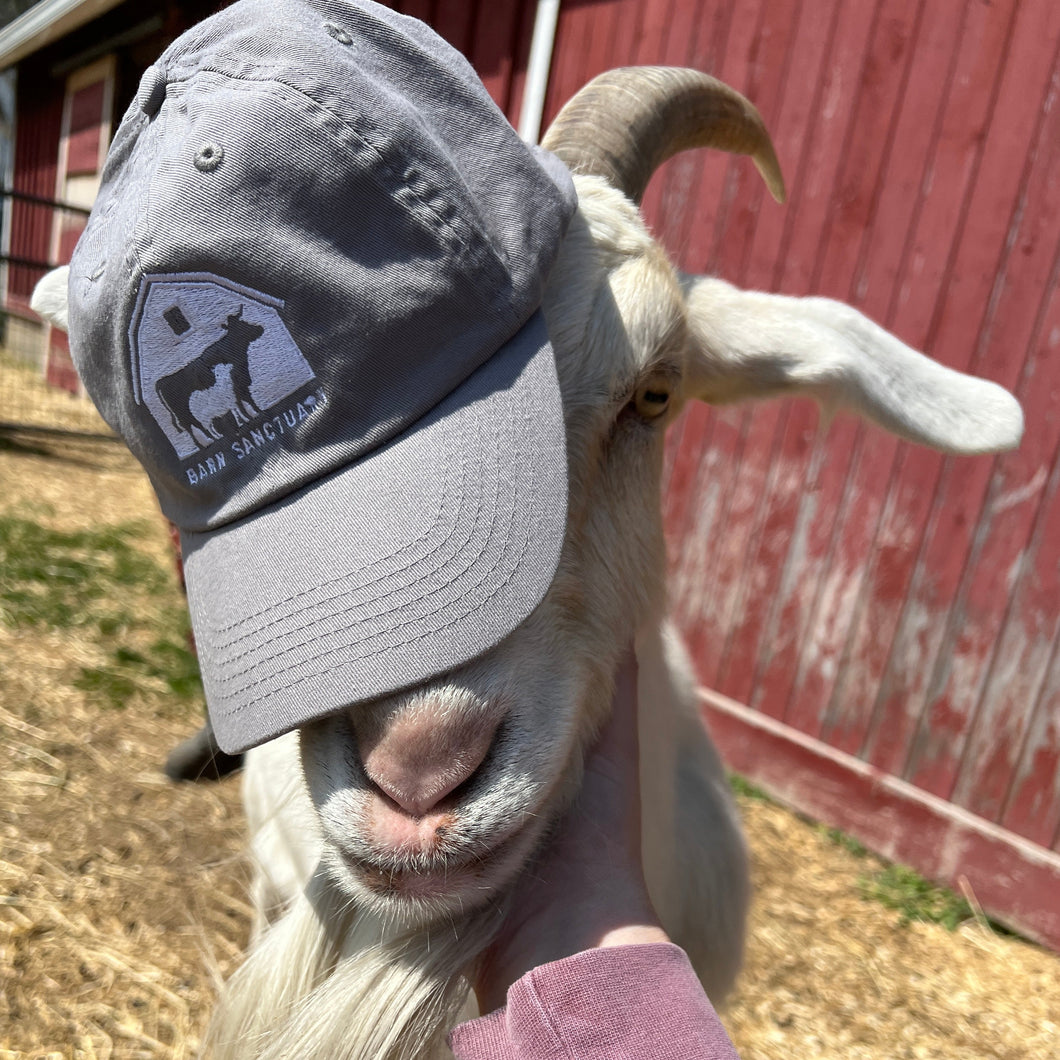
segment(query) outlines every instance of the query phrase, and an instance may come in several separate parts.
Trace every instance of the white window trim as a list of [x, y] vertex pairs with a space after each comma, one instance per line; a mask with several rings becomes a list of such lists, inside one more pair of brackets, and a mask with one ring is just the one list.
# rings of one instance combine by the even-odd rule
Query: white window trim
[[117, 6], [123, 0], [41, 0], [0, 31], [0, 69], [4, 69]]

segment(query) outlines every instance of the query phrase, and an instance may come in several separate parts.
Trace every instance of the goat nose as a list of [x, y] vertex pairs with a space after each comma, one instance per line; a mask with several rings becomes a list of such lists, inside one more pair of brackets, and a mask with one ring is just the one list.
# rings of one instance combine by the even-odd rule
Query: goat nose
[[427, 813], [478, 769], [487, 755], [497, 730], [497, 719], [483, 717], [442, 720], [437, 713], [427, 710], [393, 720], [378, 738], [362, 743], [361, 751], [364, 770], [370, 780], [408, 815], [419, 818]]

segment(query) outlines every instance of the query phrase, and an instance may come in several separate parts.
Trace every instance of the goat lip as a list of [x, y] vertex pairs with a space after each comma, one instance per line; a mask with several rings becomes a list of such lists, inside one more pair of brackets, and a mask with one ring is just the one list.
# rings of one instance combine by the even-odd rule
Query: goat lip
[[361, 856], [346, 850], [341, 851], [342, 861], [355, 878], [374, 895], [388, 899], [457, 898], [472, 892], [481, 897], [491, 892], [505, 874], [503, 868], [532, 835], [521, 825], [499, 837], [487, 851], [479, 851], [459, 859], [427, 866], [418, 869], [395, 866], [382, 859]]
[[344, 853], [343, 860], [363, 886], [377, 896], [387, 898], [442, 898], [455, 895], [463, 891], [470, 885], [481, 887], [489, 871], [488, 862], [477, 862], [426, 869], [393, 868]]

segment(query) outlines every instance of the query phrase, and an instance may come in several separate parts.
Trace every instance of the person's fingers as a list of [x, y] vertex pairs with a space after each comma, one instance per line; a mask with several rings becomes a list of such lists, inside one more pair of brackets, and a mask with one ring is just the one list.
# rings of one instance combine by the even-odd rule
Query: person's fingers
[[521, 878], [507, 920], [471, 974], [483, 1012], [503, 1003], [506, 987], [531, 967], [594, 946], [665, 940], [645, 888], [641, 861], [638, 739], [637, 734], [637, 665], [632, 647], [622, 658], [616, 674], [611, 716], [602, 729], [594, 747], [587, 751], [582, 789], [528, 872]]

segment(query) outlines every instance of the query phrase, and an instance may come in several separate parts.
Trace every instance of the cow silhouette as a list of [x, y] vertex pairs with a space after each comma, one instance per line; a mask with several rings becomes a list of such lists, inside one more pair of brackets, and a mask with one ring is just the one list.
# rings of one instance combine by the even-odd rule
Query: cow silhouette
[[[248, 355], [250, 344], [264, 333], [263, 326], [242, 320], [243, 307], [237, 313], [228, 315], [223, 327], [226, 333], [187, 364], [156, 381], [155, 392], [169, 413], [176, 430], [188, 434], [199, 448], [208, 448], [220, 437], [213, 429], [213, 419], [223, 419], [223, 411], [231, 410], [237, 423], [240, 416], [245, 422], [262, 413], [251, 393], [252, 380]], [[212, 389], [219, 385], [231, 393], [231, 399], [219, 413], [211, 413], [205, 424], [191, 408], [193, 396]], [[222, 364], [229, 369], [219, 381], [217, 370]], [[216, 409], [217, 400], [205, 404]]]
[[241, 410], [232, 379], [234, 366], [222, 362], [213, 368], [215, 383], [207, 389], [194, 391], [188, 399], [189, 422], [202, 425], [213, 440], [219, 440], [226, 434], [231, 434], [241, 425], [249, 421], [249, 417]]

